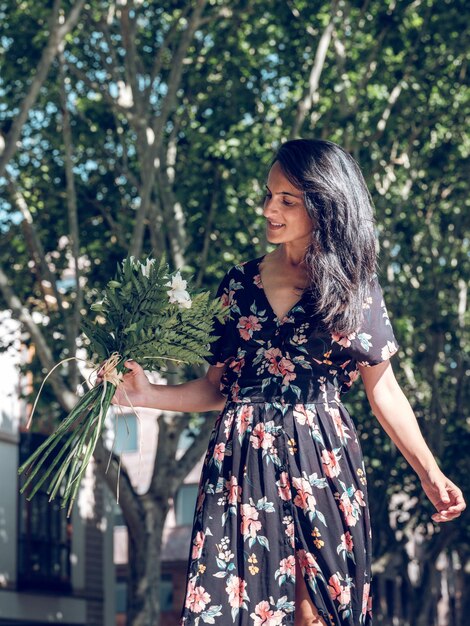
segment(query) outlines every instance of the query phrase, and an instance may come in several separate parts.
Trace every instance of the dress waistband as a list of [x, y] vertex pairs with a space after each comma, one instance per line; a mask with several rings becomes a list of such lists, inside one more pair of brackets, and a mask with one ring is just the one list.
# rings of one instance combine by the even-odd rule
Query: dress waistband
[[293, 397], [293, 393], [286, 396], [263, 397], [257, 396], [233, 396], [229, 394], [227, 397], [227, 403], [240, 404], [266, 404], [282, 406], [294, 406], [300, 404], [306, 405], [309, 404], [323, 404], [333, 402], [339, 404], [342, 402], [339, 389], [334, 388], [330, 388], [322, 392], [319, 391], [317, 396], [309, 397]]

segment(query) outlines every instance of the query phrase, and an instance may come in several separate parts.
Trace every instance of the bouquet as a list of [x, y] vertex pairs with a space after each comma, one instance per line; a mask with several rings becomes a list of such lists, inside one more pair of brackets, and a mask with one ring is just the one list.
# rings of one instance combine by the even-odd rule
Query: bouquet
[[[130, 256], [118, 264], [116, 276], [108, 282], [101, 300], [90, 307], [98, 315], [93, 323], [84, 318], [81, 329], [89, 341], [89, 350], [101, 362], [102, 382], [85, 393], [58, 427], [26, 461], [18, 470], [20, 474], [29, 469], [29, 473], [21, 490], [22, 494], [37, 479], [26, 499], [31, 499], [42, 485], [49, 480], [47, 491], [52, 501], [59, 492], [62, 499], [62, 508], [68, 507], [69, 516], [79, 490], [80, 483], [104, 428], [105, 418], [115, 392], [126, 370], [124, 362], [130, 359], [137, 361], [147, 370], [154, 371], [165, 362], [196, 364], [209, 354], [210, 345], [217, 337], [211, 335], [214, 319], [224, 320], [226, 309], [219, 300], [211, 298], [209, 292], [190, 293], [179, 271], [170, 274], [164, 257], [159, 260], [148, 258], [144, 264]], [[30, 424], [39, 395], [37, 396], [28, 425]]]

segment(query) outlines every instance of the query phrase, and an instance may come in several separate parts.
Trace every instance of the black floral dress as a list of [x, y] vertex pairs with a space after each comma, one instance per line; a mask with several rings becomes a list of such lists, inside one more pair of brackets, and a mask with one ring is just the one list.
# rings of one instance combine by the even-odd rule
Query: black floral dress
[[282, 626], [294, 624], [295, 596], [295, 551], [311, 598], [318, 611], [328, 626], [372, 625], [371, 576], [371, 534], [365, 466], [355, 424], [340, 400], [359, 375], [357, 364], [372, 366], [387, 359], [399, 349], [389, 320], [380, 285], [375, 277], [369, 298], [365, 301], [362, 327], [346, 337], [322, 331], [306, 292], [281, 321], [275, 316], [265, 293], [258, 268], [264, 256], [233, 266], [224, 277], [216, 294], [231, 307], [224, 324], [216, 323], [215, 334], [220, 337], [211, 346], [210, 364], [220, 366], [230, 361], [221, 381], [221, 391], [228, 399], [212, 430], [201, 476], [193, 526], [184, 605], [180, 626], [210, 624], [246, 626]]

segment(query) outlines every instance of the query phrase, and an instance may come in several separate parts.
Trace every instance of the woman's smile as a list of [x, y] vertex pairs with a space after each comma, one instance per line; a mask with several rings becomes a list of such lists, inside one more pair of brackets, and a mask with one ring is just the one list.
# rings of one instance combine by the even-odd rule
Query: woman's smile
[[267, 221], [268, 229], [273, 230], [279, 230], [285, 226], [285, 224], [281, 223], [277, 223], [268, 219]]

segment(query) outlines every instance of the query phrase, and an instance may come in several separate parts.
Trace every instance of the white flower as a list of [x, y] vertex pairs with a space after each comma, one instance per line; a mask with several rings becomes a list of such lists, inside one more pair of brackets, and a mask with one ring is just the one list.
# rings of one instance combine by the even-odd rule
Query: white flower
[[173, 290], [178, 291], [182, 291], [186, 290], [187, 285], [187, 281], [182, 278], [181, 274], [178, 270], [173, 277], [172, 276], [171, 282], [166, 283], [165, 286], [170, 286], [172, 291]]
[[164, 285], [172, 287], [166, 292], [169, 296], [169, 303], [176, 303], [182, 308], [191, 308], [192, 302], [189, 294], [186, 289], [187, 285], [187, 281], [183, 279], [179, 271], [176, 272], [171, 281]]
[[145, 264], [140, 264], [140, 266], [142, 273], [145, 277], [149, 277], [151, 267], [155, 264], [155, 259], [152, 259], [148, 258]]

